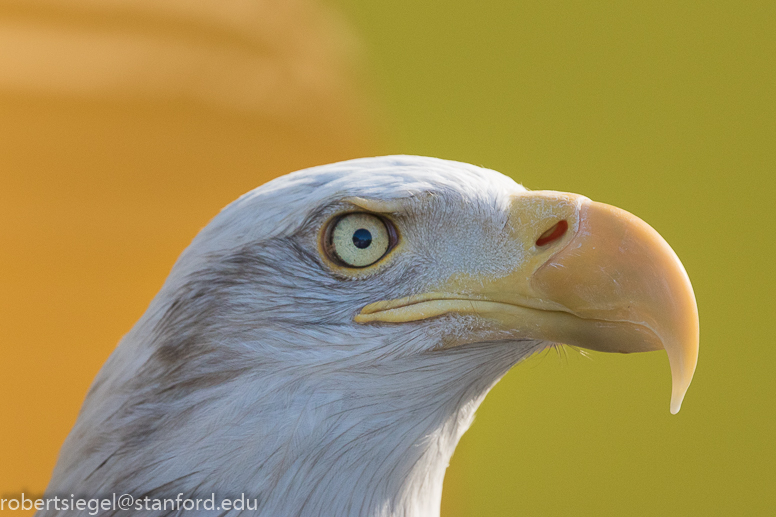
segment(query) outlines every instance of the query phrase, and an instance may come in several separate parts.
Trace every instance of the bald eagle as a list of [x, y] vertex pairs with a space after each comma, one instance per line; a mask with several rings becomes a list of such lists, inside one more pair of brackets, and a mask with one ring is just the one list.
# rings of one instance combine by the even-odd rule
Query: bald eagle
[[[695, 369], [698, 346], [698, 315], [692, 288], [683, 266], [666, 242], [646, 223], [622, 210], [570, 193], [528, 190], [500, 173], [466, 164], [423, 157], [393, 156], [355, 160], [298, 171], [267, 183], [230, 204], [203, 229], [177, 261], [162, 288], [140, 320], [122, 340], [92, 384], [75, 425], [63, 445], [47, 494], [130, 494], [136, 498], [223, 497], [244, 494], [257, 502], [254, 510], [224, 509], [218, 515], [438, 516], [444, 476], [453, 451], [486, 394], [509, 369], [532, 354], [559, 343], [615, 353], [666, 349], [672, 373], [671, 412], [678, 411]], [[174, 515], [177, 511], [145, 509], [143, 515]]]

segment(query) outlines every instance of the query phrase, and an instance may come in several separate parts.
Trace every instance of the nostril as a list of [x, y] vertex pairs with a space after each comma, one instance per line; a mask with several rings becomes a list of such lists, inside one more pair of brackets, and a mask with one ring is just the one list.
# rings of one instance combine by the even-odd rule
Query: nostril
[[546, 231], [537, 239], [536, 244], [537, 247], [546, 245], [560, 238], [567, 232], [568, 228], [568, 224], [566, 220], [561, 220]]

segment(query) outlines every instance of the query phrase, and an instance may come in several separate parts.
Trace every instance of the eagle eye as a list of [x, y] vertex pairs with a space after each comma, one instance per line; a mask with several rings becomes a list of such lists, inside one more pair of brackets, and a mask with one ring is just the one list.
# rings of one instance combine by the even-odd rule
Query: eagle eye
[[373, 264], [382, 258], [392, 246], [392, 235], [394, 234], [392, 226], [378, 216], [366, 213], [351, 213], [336, 219], [330, 229], [327, 250], [331, 256], [344, 265], [357, 268], [366, 267]]

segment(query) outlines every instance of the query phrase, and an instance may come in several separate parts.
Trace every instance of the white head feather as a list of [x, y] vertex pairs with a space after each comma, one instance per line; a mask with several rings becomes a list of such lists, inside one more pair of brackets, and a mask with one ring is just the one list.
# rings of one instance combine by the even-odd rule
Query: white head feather
[[[98, 374], [63, 450], [47, 492], [51, 494], [103, 494], [128, 492], [136, 496], [169, 497], [182, 492], [187, 497], [244, 495], [258, 499], [260, 515], [328, 515], [413, 516], [438, 515], [444, 472], [457, 443], [487, 392], [515, 363], [547, 345], [515, 335], [495, 334], [467, 316], [450, 316], [399, 325], [354, 323], [353, 318], [368, 303], [426, 292], [455, 273], [484, 272], [496, 276], [514, 268], [523, 253], [503, 239], [510, 194], [525, 189], [500, 173], [465, 164], [421, 157], [397, 156], [355, 160], [301, 171], [277, 179], [241, 197], [216, 216], [180, 257], [162, 289]], [[403, 200], [401, 252], [373, 274], [357, 278], [339, 275], [327, 268], [317, 253], [321, 226], [353, 196], [377, 200]], [[485, 247], [493, 252], [486, 261], [472, 253]], [[444, 348], [450, 338], [470, 343], [462, 347]]]

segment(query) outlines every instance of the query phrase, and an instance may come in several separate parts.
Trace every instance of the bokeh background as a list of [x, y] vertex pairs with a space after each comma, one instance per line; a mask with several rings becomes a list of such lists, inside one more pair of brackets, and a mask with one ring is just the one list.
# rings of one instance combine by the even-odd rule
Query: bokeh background
[[773, 515], [776, 509], [774, 292], [776, 135], [776, 11], [775, 2], [605, 2], [284, 0], [3, 0], [0, 9], [0, 495], [41, 494], [93, 376], [157, 291], [179, 253], [218, 210], [240, 194], [278, 175], [307, 166], [366, 155], [399, 153], [429, 155], [469, 162], [502, 171], [532, 189], [570, 190], [629, 210], [654, 226], [676, 250], [694, 283], [701, 317], [701, 354], [695, 379], [679, 415], [669, 415], [670, 377], [666, 354], [615, 355], [547, 352], [517, 367], [492, 391], [455, 454], [445, 482], [442, 516], [515, 515]]

